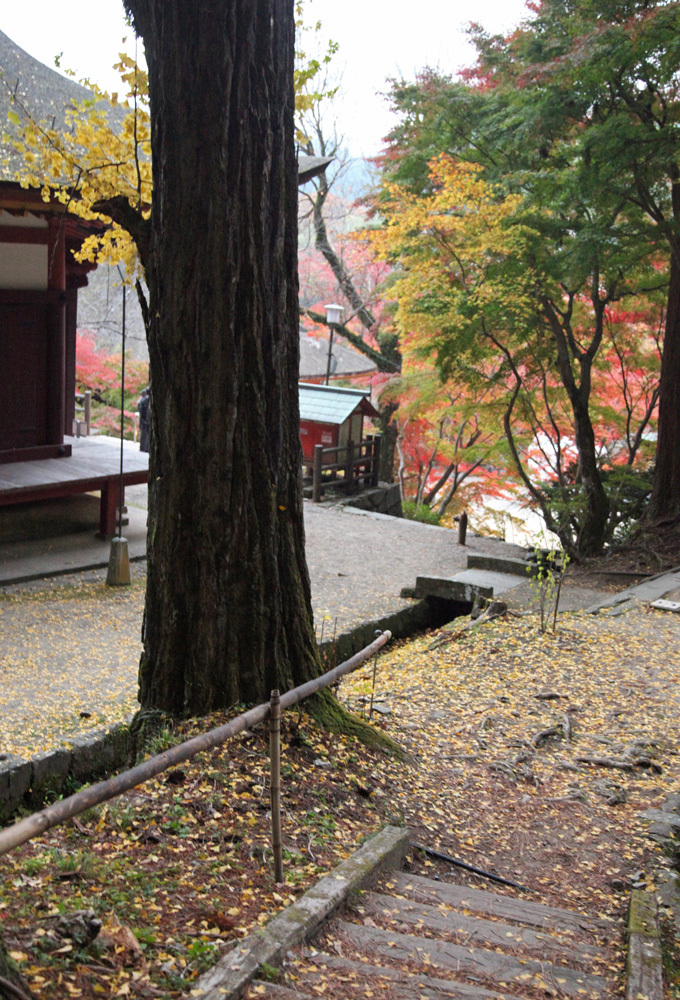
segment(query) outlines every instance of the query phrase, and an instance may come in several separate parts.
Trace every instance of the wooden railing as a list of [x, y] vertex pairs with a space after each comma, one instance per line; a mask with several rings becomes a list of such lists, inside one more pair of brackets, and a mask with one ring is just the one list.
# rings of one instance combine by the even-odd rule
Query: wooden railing
[[374, 487], [378, 485], [381, 435], [369, 435], [359, 444], [350, 441], [344, 446], [325, 448], [321, 445], [315, 445], [313, 460], [303, 459], [303, 473], [307, 486], [311, 480], [313, 502], [320, 502], [327, 487], [331, 486], [335, 489], [346, 489], [349, 493], [360, 488]]
[[84, 789], [35, 813], [0, 831], [0, 855], [5, 854], [49, 829], [62, 824], [92, 807], [115, 798], [163, 772], [203, 752], [222, 745], [230, 738], [269, 718], [271, 742], [270, 781], [275, 874], [278, 880], [283, 878], [280, 825], [280, 754], [279, 723], [281, 711], [332, 685], [343, 676], [357, 669], [380, 650], [391, 639], [391, 632], [385, 631], [368, 646], [343, 663], [322, 675], [279, 696], [279, 691], [274, 691], [270, 702], [264, 703], [236, 717], [228, 723], [195, 737], [150, 758], [133, 768]]

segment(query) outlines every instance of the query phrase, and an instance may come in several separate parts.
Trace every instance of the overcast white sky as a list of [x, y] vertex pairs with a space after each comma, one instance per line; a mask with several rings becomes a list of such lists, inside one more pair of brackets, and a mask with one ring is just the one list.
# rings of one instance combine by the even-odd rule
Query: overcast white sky
[[[478, 0], [472, 5], [442, 0], [308, 0], [305, 21], [323, 21], [321, 36], [338, 42], [341, 48], [334, 60], [334, 70], [343, 77], [337, 111], [341, 129], [354, 156], [375, 154], [390, 125], [390, 114], [382, 96], [389, 76], [412, 78], [415, 71], [427, 65], [452, 73], [472, 62], [472, 52], [465, 35], [465, 25], [473, 19], [491, 31], [507, 30], [519, 22], [524, 12], [524, 0]], [[28, 0], [3, 4], [0, 27], [17, 44], [51, 67], [57, 54], [62, 53], [62, 66], [75, 70], [78, 77], [90, 77], [109, 90], [118, 88], [117, 78], [111, 68], [127, 34], [127, 51], [134, 52], [134, 37], [124, 21], [122, 0]]]

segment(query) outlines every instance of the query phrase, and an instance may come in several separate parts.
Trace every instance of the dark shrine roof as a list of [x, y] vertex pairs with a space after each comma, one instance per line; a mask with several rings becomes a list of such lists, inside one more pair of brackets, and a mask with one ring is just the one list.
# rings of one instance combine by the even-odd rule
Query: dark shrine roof
[[310, 156], [298, 154], [298, 184], [301, 185], [322, 173], [332, 161], [334, 157], [328, 157]]
[[[353, 375], [368, 374], [377, 370], [375, 363], [350, 345], [343, 342], [340, 337], [336, 337], [333, 342], [332, 353], [331, 375], [335, 377]], [[300, 338], [300, 378], [320, 378], [325, 377], [328, 363], [328, 340], [307, 335], [301, 329]]]
[[[0, 31], [0, 134], [6, 133], [11, 136], [15, 127], [8, 119], [8, 111], [13, 110], [22, 118], [22, 112], [17, 103], [24, 106], [37, 121], [45, 122], [56, 128], [64, 128], [66, 110], [73, 105], [92, 98], [91, 92], [74, 81], [43, 64], [15, 44], [7, 35]], [[14, 179], [15, 173], [22, 165], [22, 157], [9, 146], [3, 143], [0, 158], [0, 178]]]
[[[0, 136], [7, 133], [11, 136], [16, 127], [8, 119], [8, 111], [13, 110], [22, 118], [22, 104], [35, 120], [59, 129], [65, 127], [65, 114], [67, 109], [93, 97], [91, 91], [39, 61], [17, 45], [0, 30]], [[0, 180], [14, 180], [17, 170], [21, 170], [23, 163], [21, 154], [17, 153], [10, 144], [2, 143], [0, 147]], [[298, 183], [303, 184], [325, 170], [333, 158], [298, 155]], [[128, 111], [124, 106], [111, 107], [107, 102], [102, 102], [113, 121], [122, 121]]]

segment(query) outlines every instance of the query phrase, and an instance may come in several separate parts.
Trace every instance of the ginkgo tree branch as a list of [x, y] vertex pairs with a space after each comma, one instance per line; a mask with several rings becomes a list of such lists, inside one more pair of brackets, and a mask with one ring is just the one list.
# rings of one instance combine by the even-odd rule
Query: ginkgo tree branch
[[125, 195], [116, 195], [94, 202], [91, 207], [92, 211], [109, 217], [129, 234], [135, 242], [142, 266], [146, 268], [149, 257], [151, 230], [150, 220], [144, 217], [141, 211], [132, 206]]

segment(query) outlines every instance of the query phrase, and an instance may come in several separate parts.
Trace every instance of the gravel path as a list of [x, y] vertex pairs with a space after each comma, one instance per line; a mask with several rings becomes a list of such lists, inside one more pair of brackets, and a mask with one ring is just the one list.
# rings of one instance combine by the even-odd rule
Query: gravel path
[[[135, 581], [130, 589], [105, 588], [103, 570], [78, 573], [0, 589], [0, 664], [3, 680], [0, 696], [0, 752], [30, 754], [54, 745], [61, 733], [76, 732], [124, 717], [135, 709], [144, 589], [144, 562], [134, 565]], [[515, 552], [515, 548], [493, 539], [470, 537], [468, 547], [458, 546], [455, 532], [404, 520], [305, 503], [307, 545], [317, 636], [341, 632], [399, 610], [409, 603], [398, 596], [402, 587], [413, 586], [418, 574], [449, 576], [465, 566], [468, 551]], [[34, 560], [50, 550], [44, 540], [22, 548]], [[146, 499], [136, 495], [127, 497], [130, 504]]]

